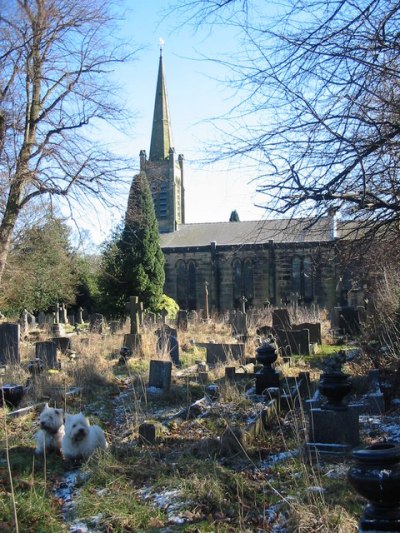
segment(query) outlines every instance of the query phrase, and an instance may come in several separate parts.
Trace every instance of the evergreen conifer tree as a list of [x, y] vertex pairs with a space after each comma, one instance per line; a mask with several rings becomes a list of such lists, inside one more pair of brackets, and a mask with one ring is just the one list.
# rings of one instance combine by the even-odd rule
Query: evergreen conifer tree
[[158, 226], [149, 185], [145, 173], [140, 173], [133, 180], [130, 191], [124, 225], [119, 228], [106, 246], [103, 254], [102, 271], [100, 282], [103, 293], [105, 311], [114, 316], [122, 316], [126, 314], [125, 305], [131, 295], [138, 296], [146, 309], [155, 311], [162, 296], [165, 277], [164, 272], [164, 257], [160, 245]]

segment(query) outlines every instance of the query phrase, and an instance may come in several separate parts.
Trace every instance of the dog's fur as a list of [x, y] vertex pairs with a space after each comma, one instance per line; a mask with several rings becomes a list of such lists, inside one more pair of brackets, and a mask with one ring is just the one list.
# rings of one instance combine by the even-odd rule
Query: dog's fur
[[37, 441], [37, 446], [34, 452], [39, 455], [49, 451], [55, 451], [60, 452], [62, 439], [64, 435], [64, 415], [62, 409], [48, 407], [50, 406], [46, 403], [39, 417], [40, 429], [38, 432], [36, 437]]
[[82, 459], [86, 459], [97, 449], [106, 450], [108, 445], [103, 431], [99, 426], [95, 425], [91, 426], [87, 418], [81, 413], [73, 415], [66, 414], [65, 419], [65, 433], [62, 440], [61, 449], [64, 459], [69, 460]]

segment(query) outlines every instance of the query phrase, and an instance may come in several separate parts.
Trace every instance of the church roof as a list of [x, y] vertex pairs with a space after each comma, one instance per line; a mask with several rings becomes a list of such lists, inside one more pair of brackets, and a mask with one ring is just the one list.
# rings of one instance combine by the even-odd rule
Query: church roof
[[162, 248], [177, 248], [207, 246], [214, 241], [218, 245], [238, 245], [267, 243], [272, 240], [276, 243], [287, 243], [326, 242], [332, 240], [333, 221], [332, 217], [323, 217], [313, 223], [310, 219], [299, 219], [269, 220], [234, 222], [197, 223], [180, 225], [176, 232], [160, 234]]
[[151, 141], [149, 159], [152, 161], [158, 161], [166, 159], [169, 155], [169, 151], [173, 146], [171, 129], [167, 95], [163, 64], [162, 50], [160, 53], [159, 65], [156, 92]]

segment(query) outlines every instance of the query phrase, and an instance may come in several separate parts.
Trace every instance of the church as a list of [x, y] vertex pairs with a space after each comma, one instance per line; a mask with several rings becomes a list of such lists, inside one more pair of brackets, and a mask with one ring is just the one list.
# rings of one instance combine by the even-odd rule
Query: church
[[247, 308], [294, 303], [332, 308], [338, 301], [337, 286], [336, 244], [340, 226], [333, 213], [311, 224], [311, 219], [288, 219], [186, 224], [185, 217], [184, 156], [177, 153], [173, 144], [162, 53], [160, 52], [150, 150], [148, 156], [145, 150], [140, 151], [140, 171], [145, 173], [150, 184], [165, 262], [165, 280], [164, 293], [174, 299], [183, 310], [204, 310], [207, 297], [210, 312], [220, 312], [241, 308], [244, 302]]

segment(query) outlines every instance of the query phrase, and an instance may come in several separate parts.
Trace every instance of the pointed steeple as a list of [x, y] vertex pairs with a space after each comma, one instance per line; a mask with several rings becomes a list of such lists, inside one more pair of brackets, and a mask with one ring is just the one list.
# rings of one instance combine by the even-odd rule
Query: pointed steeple
[[158, 75], [155, 102], [151, 140], [149, 159], [151, 161], [158, 161], [166, 159], [169, 155], [169, 151], [173, 146], [169, 113], [166, 86], [165, 81], [163, 64], [162, 47], [160, 47], [160, 55]]

